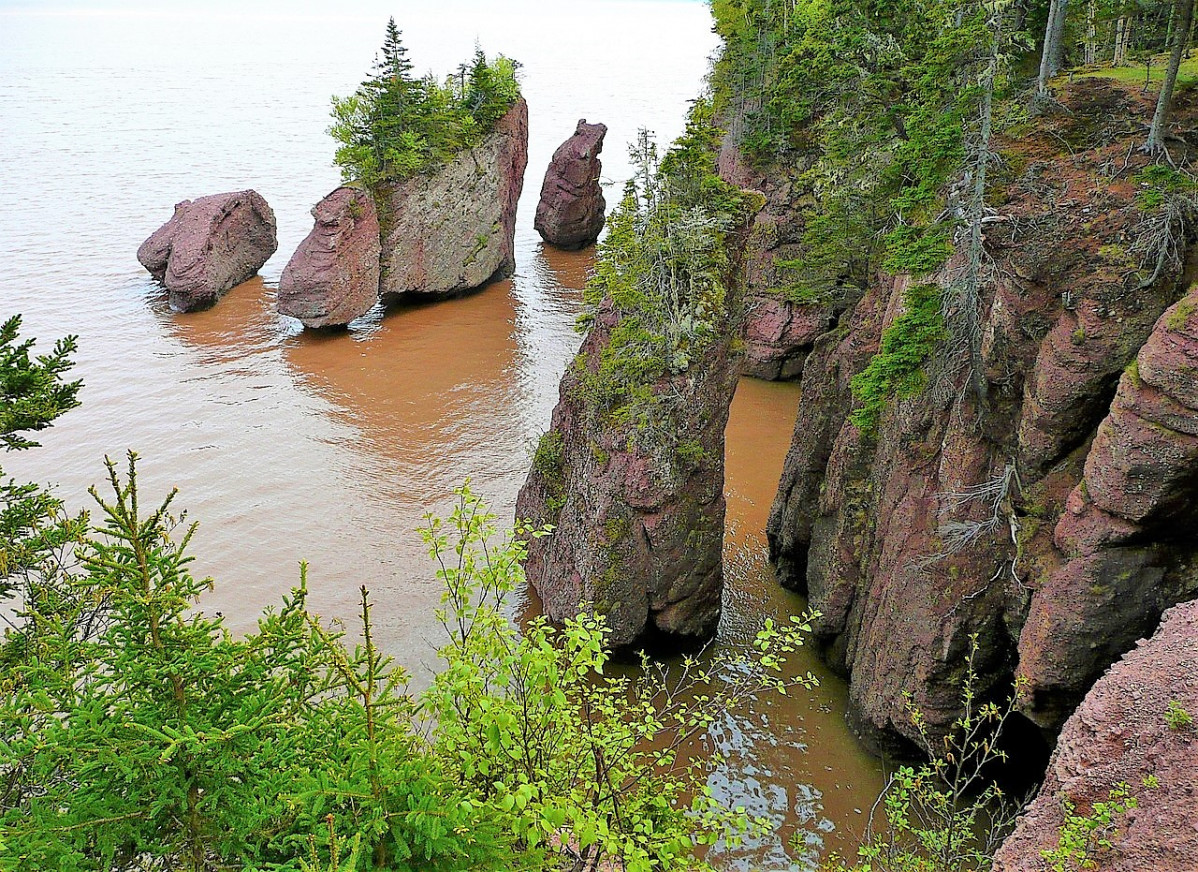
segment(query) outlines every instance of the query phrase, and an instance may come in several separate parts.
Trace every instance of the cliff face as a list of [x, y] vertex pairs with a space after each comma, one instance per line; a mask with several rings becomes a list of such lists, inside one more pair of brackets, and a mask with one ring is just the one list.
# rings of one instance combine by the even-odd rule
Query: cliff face
[[553, 524], [553, 534], [530, 541], [525, 573], [543, 600], [546, 614], [556, 622], [572, 618], [589, 605], [606, 616], [613, 647], [625, 647], [655, 635], [673, 636], [676, 641], [702, 640], [714, 632], [720, 613], [723, 584], [722, 558], [724, 521], [724, 433], [740, 363], [730, 352], [730, 339], [717, 342], [684, 372], [663, 374], [649, 388], [655, 395], [669, 399], [668, 419], [660, 428], [671, 436], [665, 444], [639, 437], [636, 422], [614, 425], [598, 414], [584, 384], [587, 372], [596, 373], [613, 331], [621, 328], [621, 315], [608, 298], [602, 303], [580, 351], [561, 383], [559, 401], [517, 502], [516, 517], [540, 525]]
[[794, 272], [784, 264], [800, 255], [804, 225], [802, 209], [807, 191], [799, 178], [802, 167], [754, 168], [743, 160], [730, 135], [724, 136], [719, 155], [719, 173], [723, 179], [738, 188], [752, 190], [764, 195], [764, 205], [752, 221], [743, 254], [740, 279], [745, 289], [745, 312], [743, 331], [745, 375], [768, 380], [797, 380], [816, 339], [834, 325], [845, 304], [840, 298], [819, 298], [796, 290]]
[[1108, 802], [1121, 785], [1136, 799], [1137, 807], [1115, 818], [1111, 832], [1101, 834], [1112, 843], [1107, 850], [1090, 851], [1090, 868], [1102, 872], [1186, 872], [1198, 868], [1198, 735], [1192, 718], [1198, 711], [1198, 600], [1168, 610], [1156, 634], [1129, 653], [1094, 685], [1077, 711], [1066, 721], [1042, 788], [996, 856], [995, 872], [1047, 872], [1052, 868], [1040, 852], [1058, 847], [1065, 818], [1064, 801], [1072, 804], [1078, 814], [1088, 815], [1097, 802]]
[[[1069, 111], [1038, 120], [1028, 134], [996, 143], [1006, 166], [991, 197], [998, 210], [986, 227], [988, 267], [980, 309], [981, 348], [989, 399], [983, 406], [969, 389], [968, 354], [947, 340], [925, 360], [917, 389], [896, 392], [872, 434], [848, 420], [855, 405], [850, 382], [880, 349], [884, 332], [913, 305], [914, 281], [878, 275], [832, 330], [818, 337], [803, 369], [803, 401], [767, 532], [783, 584], [805, 591], [822, 615], [815, 627], [831, 662], [851, 676], [851, 711], [864, 734], [879, 742], [912, 734], [905, 694], [933, 726], [947, 726], [957, 714], [964, 655], [977, 635], [981, 692], [1007, 693], [1016, 669], [1032, 685], [1024, 713], [1054, 730], [1100, 672], [1194, 586], [1184, 567], [1193, 547], [1173, 533], [1196, 486], [1189, 441], [1198, 423], [1184, 386], [1189, 349], [1189, 306], [1160, 317], [1186, 290], [1183, 263], [1190, 236], [1187, 200], [1159, 187], [1135, 150], [1145, 109], [1137, 94], [1110, 83], [1083, 79], [1061, 97]], [[962, 267], [959, 256], [922, 282], [948, 288]], [[1140, 353], [1139, 373], [1122, 373]], [[1174, 246], [1158, 258], [1162, 239]]]
[[384, 186], [376, 197], [382, 234], [380, 295], [387, 298], [408, 294], [442, 296], [464, 293], [511, 274], [514, 269], [514, 231], [517, 205], [527, 164], [528, 126], [528, 105], [522, 97], [495, 125], [494, 129], [477, 147], [461, 153], [435, 173], [415, 176], [402, 182]]

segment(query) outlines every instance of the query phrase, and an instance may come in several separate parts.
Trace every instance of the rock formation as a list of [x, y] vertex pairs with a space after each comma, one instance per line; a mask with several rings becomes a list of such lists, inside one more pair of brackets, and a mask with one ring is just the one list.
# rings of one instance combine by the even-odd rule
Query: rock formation
[[360, 188], [342, 186], [333, 191], [311, 210], [316, 225], [295, 252], [282, 273], [278, 291], [278, 312], [300, 319], [309, 328], [343, 326], [370, 310], [379, 298], [380, 251], [379, 227], [373, 200], [369, 193]]
[[1198, 577], [1176, 562], [1181, 555], [1169, 543], [1198, 522], [1198, 507], [1192, 502], [1198, 484], [1198, 288], [1194, 287], [1162, 316], [1131, 366], [1124, 372], [1110, 410], [1099, 427], [1086, 459], [1082, 481], [1074, 488], [1053, 534], [1062, 562], [1037, 589], [1019, 641], [1019, 673], [1038, 702], [1028, 710], [1046, 726], [1055, 726], [1076, 705], [1092, 682], [1138, 638], [1150, 632], [1163, 608], [1198, 594]]
[[1198, 600], [1169, 609], [1156, 633], [1129, 653], [1092, 687], [1080, 706], [1066, 722], [1049, 765], [1046, 782], [996, 856], [995, 872], [1049, 872], [1051, 866], [1040, 853], [1057, 847], [1068, 801], [1079, 815], [1089, 815], [1096, 802], [1107, 802], [1121, 784], [1136, 799], [1137, 807], [1113, 819], [1111, 831], [1099, 834], [1111, 842], [1110, 848], [1089, 850], [1095, 872], [1190, 872], [1198, 867], [1198, 729], [1181, 715], [1198, 716]]
[[209, 196], [177, 204], [173, 217], [142, 244], [137, 253], [138, 261], [168, 289], [171, 308], [181, 313], [212, 306], [226, 291], [254, 276], [277, 249], [275, 216], [263, 198], [253, 189]]
[[684, 372], [668, 374], [652, 386], [653, 395], [674, 398], [665, 429], [678, 444], [655, 445], [638, 438], [636, 421], [618, 425], [602, 420], [585, 388], [586, 375], [599, 369], [601, 356], [622, 318], [608, 299], [602, 305], [579, 353], [564, 377], [548, 433], [541, 439], [528, 480], [519, 493], [515, 516], [538, 526], [548, 523], [556, 528], [550, 536], [530, 541], [525, 572], [543, 600], [545, 612], [555, 622], [574, 617], [588, 604], [607, 617], [613, 647], [629, 646], [658, 634], [693, 641], [709, 637], [718, 622], [723, 584], [722, 549], [725, 512], [724, 483], [724, 432], [739, 367], [725, 339]]
[[[525, 570], [552, 620], [562, 621], [590, 607], [607, 617], [613, 647], [626, 647], [661, 636], [684, 642], [708, 638], [719, 620], [723, 582], [724, 484], [724, 432], [742, 361], [736, 351], [743, 297], [736, 279], [749, 211], [760, 206], [759, 197], [724, 186], [695, 149], [671, 167], [672, 176], [650, 180], [652, 195], [621, 205], [612, 218], [624, 248], [605, 250], [588, 293], [596, 295], [590, 330], [563, 379], [550, 427], [537, 448], [529, 476], [517, 499], [516, 517], [535, 526], [553, 525], [551, 535], [529, 538]], [[695, 217], [688, 257], [665, 258], [653, 240], [677, 224], [677, 210], [660, 206], [676, 180], [684, 198], [703, 188], [714, 192], [742, 216], [739, 227]], [[668, 205], [693, 214], [706, 206], [682, 199]]]
[[603, 228], [606, 206], [600, 182], [602, 164], [599, 159], [607, 129], [604, 124], [589, 124], [581, 118], [574, 134], [555, 151], [545, 176], [535, 217], [534, 227], [546, 241], [557, 247], [569, 250], [579, 249], [594, 244]]
[[[980, 304], [983, 367], [990, 397], [984, 408], [968, 388], [968, 357], [946, 340], [924, 362], [918, 389], [892, 395], [875, 432], [864, 432], [848, 419], [855, 403], [850, 383], [878, 351], [883, 331], [910, 308], [913, 281], [878, 275], [840, 318], [837, 328], [819, 336], [804, 366], [800, 412], [767, 532], [782, 582], [805, 593], [822, 615], [814, 627], [830, 663], [850, 676], [850, 713], [864, 736], [880, 745], [912, 735], [906, 694], [935, 730], [951, 723], [959, 711], [961, 666], [975, 634], [978, 642], [979, 693], [1008, 694], [1016, 667], [1033, 688], [1023, 712], [1046, 729], [1055, 731], [1091, 681], [1195, 584], [1187, 563], [1195, 548], [1179, 532], [1190, 517], [1181, 507], [1198, 495], [1192, 440], [1198, 429], [1198, 407], [1183, 385], [1191, 343], [1187, 302], [1157, 320], [1186, 290], [1181, 259], [1158, 259], [1140, 249], [1155, 219], [1138, 201], [1140, 157], [1112, 182], [1104, 169], [1134, 150], [1141, 98], [1115, 84], [1090, 79], [1061, 94], [1070, 112], [1040, 119], [1037, 131], [995, 144], [1024, 170], [1005, 182], [1001, 212], [986, 231], [993, 267]], [[947, 287], [961, 264], [956, 258], [924, 281]], [[1115, 135], [1092, 138], [1096, 123]], [[1175, 228], [1183, 253], [1190, 238]], [[1139, 350], [1139, 367], [1123, 375]]]
[[816, 294], [796, 286], [795, 273], [785, 265], [802, 255], [804, 184], [800, 178], [804, 165], [761, 168], [746, 165], [729, 134], [724, 137], [719, 157], [720, 176], [738, 188], [757, 191], [765, 197], [765, 205], [753, 221], [743, 255], [741, 280], [746, 292], [743, 340], [745, 344], [744, 375], [770, 380], [794, 380], [801, 376], [805, 361], [817, 338], [831, 327], [848, 304], [839, 290]]
[[382, 232], [381, 293], [384, 297], [415, 295], [445, 296], [467, 292], [511, 274], [514, 269], [514, 234], [516, 211], [527, 161], [528, 107], [522, 97], [475, 148], [462, 152], [435, 173], [420, 175], [382, 187], [376, 199]]

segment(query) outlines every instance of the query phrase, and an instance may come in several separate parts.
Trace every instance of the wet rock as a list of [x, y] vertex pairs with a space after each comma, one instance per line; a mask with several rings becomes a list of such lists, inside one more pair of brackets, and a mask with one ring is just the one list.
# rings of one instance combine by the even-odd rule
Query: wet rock
[[1019, 642], [1020, 672], [1032, 695], [1025, 712], [1045, 727], [1058, 727], [1094, 680], [1140, 636], [1150, 631], [1166, 606], [1198, 594], [1198, 581], [1176, 567], [1167, 541], [1196, 521], [1194, 502], [1198, 492], [1198, 394], [1193, 373], [1198, 372], [1198, 286], [1164, 314], [1122, 378], [1109, 412], [1099, 427], [1086, 459], [1083, 479], [1072, 492], [1053, 536], [1065, 563], [1037, 589]]
[[274, 214], [264, 199], [253, 189], [209, 196], [177, 204], [172, 218], [145, 241], [137, 252], [138, 261], [168, 289], [171, 308], [181, 313], [209, 307], [230, 289], [254, 276], [277, 249], [276, 224]]
[[1170, 724], [1170, 705], [1198, 715], [1198, 600], [1171, 608], [1150, 640], [1143, 641], [1096, 682], [1063, 727], [1043, 786], [997, 854], [994, 872], [1047, 872], [1052, 868], [1040, 853], [1057, 847], [1065, 817], [1064, 802], [1072, 803], [1077, 814], [1088, 815], [1096, 803], [1109, 801], [1112, 792], [1124, 784], [1139, 806], [1115, 818], [1110, 831], [1100, 835], [1110, 841], [1110, 848], [1093, 850], [1088, 853], [1096, 872], [1190, 872], [1198, 867], [1198, 733], [1193, 725]]
[[604, 124], [589, 124], [581, 118], [574, 134], [555, 151], [544, 179], [533, 226], [546, 241], [559, 248], [574, 250], [594, 244], [603, 228], [606, 206], [600, 182], [602, 164], [599, 159], [607, 129]]
[[516, 211], [527, 163], [528, 105], [522, 98], [497, 122], [493, 131], [475, 148], [462, 152], [435, 173], [417, 176], [382, 188], [377, 199], [382, 236], [380, 293], [385, 297], [408, 295], [444, 296], [464, 293], [510, 275], [515, 268], [514, 239]]
[[316, 225], [295, 252], [282, 273], [278, 291], [278, 312], [300, 319], [309, 328], [343, 326], [370, 310], [378, 300], [380, 257], [379, 225], [373, 200], [367, 191], [353, 187], [339, 187], [323, 199], [311, 210]]

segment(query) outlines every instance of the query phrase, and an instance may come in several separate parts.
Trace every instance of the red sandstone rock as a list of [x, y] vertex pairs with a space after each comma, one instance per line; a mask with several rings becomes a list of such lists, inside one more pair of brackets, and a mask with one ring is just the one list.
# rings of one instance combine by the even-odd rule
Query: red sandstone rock
[[[1121, 85], [1086, 79], [1062, 95], [1071, 111], [1037, 122], [1062, 128], [1000, 144], [1006, 150], [1026, 149], [1036, 172], [1008, 186], [1000, 220], [985, 229], [993, 268], [980, 305], [982, 352], [990, 403], [981, 409], [969, 390], [960, 352], [947, 344], [923, 366], [926, 388], [890, 400], [875, 435], [861, 434], [848, 419], [854, 404], [849, 382], [866, 367], [903, 304], [907, 280], [878, 276], [840, 318], [840, 329], [818, 338], [804, 364], [798, 420], [767, 530], [781, 583], [809, 594], [810, 604], [824, 613], [814, 626], [830, 663], [850, 676], [850, 714], [859, 729], [877, 744], [915, 735], [905, 708], [909, 697], [934, 731], [947, 728], [959, 713], [961, 665], [972, 633], [979, 634], [978, 691], [1005, 694], [1016, 667], [1035, 684], [1024, 712], [1050, 730], [1057, 729], [1089, 684], [1174, 602], [1197, 595], [1188, 566], [1195, 548], [1180, 531], [1193, 524], [1198, 478], [1191, 441], [1198, 428], [1189, 335], [1194, 325], [1162, 331], [1161, 324], [1182, 322], [1176, 309], [1152, 327], [1184, 289], [1180, 267], [1169, 264], [1152, 287], [1135, 289], [1124, 252], [1142, 218], [1133, 186], [1105, 184], [1105, 165], [1135, 149], [1131, 134], [1076, 153], [1061, 152], [1059, 141], [1075, 135], [1071, 127], [1138, 115]], [[998, 504], [970, 494], [1001, 479], [1012, 462], [1019, 472]], [[1132, 396], [1127, 375], [1112, 407], [1118, 378], [1141, 345], [1140, 385]], [[1045, 191], [1101, 192], [1058, 209], [1045, 202]], [[932, 280], [949, 286], [961, 263], [953, 259]], [[720, 163], [732, 177], [753, 173], [735, 160]], [[1066, 499], [1082, 479], [1084, 463], [1088, 495]], [[779, 322], [771, 315], [756, 333], [766, 332]], [[964, 527], [977, 534], [952, 544]]]
[[477, 147], [459, 154], [433, 174], [416, 176], [385, 188], [378, 199], [379, 219], [383, 228], [380, 289], [382, 297], [409, 295], [446, 296], [468, 292], [510, 275], [515, 269], [514, 240], [516, 211], [527, 163], [528, 127], [528, 106], [521, 97]]
[[[1095, 872], [1192, 872], [1198, 868], [1198, 730], [1193, 725], [1175, 730], [1167, 721], [1171, 702], [1192, 715], [1198, 714], [1198, 600], [1167, 611], [1158, 630], [1118, 662], [1089, 690], [1080, 706], [1065, 723], [1042, 788], [996, 856], [995, 872], [1048, 872], [1051, 868], [1040, 852], [1057, 847], [1065, 814], [1064, 801], [1074, 804], [1077, 814], [1088, 814], [1096, 802], [1108, 801], [1112, 791], [1125, 784], [1139, 806], [1114, 820], [1113, 831], [1102, 835], [1112, 843], [1108, 850], [1094, 850], [1091, 855]], [[1158, 787], [1145, 786], [1145, 780], [1154, 780]]]
[[579, 249], [594, 243], [603, 229], [606, 206], [600, 182], [602, 164], [599, 159], [607, 129], [604, 124], [589, 124], [581, 118], [574, 134], [555, 151], [544, 179], [533, 226], [546, 241], [557, 247], [569, 250]]
[[379, 226], [372, 197], [364, 190], [352, 187], [338, 187], [313, 208], [314, 228], [297, 249], [283, 271], [278, 288], [278, 312], [300, 319], [307, 328], [341, 327], [370, 310], [378, 300], [380, 261]]
[[1032, 696], [1026, 712], [1045, 727], [1057, 726], [1098, 675], [1140, 635], [1149, 631], [1164, 608], [1198, 593], [1198, 583], [1183, 572], [1171, 574], [1169, 550], [1164, 543], [1192, 521], [1198, 463], [1198, 395], [1193, 374], [1198, 370], [1198, 290], [1197, 286], [1162, 315], [1131, 368], [1123, 375], [1106, 419], [1101, 423], [1086, 459], [1083, 480], [1074, 490], [1054, 532], [1055, 544], [1069, 560], [1036, 590], [1019, 642], [1019, 674], [1026, 679]]
[[772, 167], [767, 171], [750, 167], [743, 159], [730, 136], [725, 136], [718, 161], [720, 175], [731, 184], [762, 193], [766, 202], [753, 221], [745, 247], [741, 280], [746, 292], [744, 331], [745, 356], [744, 375], [770, 380], [794, 380], [801, 376], [806, 358], [818, 337], [834, 326], [839, 311], [846, 304], [832, 293], [827, 300], [804, 302], [789, 292], [795, 282], [795, 274], [778, 263], [802, 257], [803, 217], [801, 203], [802, 191], [796, 178], [804, 166]]
[[275, 216], [263, 198], [253, 189], [209, 196], [177, 204], [172, 218], [147, 239], [138, 250], [138, 261], [168, 288], [171, 307], [177, 311], [187, 312], [212, 306], [226, 291], [254, 276], [277, 249]]

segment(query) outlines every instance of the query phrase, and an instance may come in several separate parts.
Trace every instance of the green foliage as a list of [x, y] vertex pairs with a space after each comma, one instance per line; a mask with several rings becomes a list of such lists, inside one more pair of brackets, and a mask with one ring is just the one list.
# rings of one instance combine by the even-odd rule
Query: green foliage
[[1057, 847], [1041, 851], [1041, 855], [1053, 872], [1080, 872], [1098, 867], [1098, 858], [1112, 847], [1117, 834], [1119, 820], [1129, 811], [1138, 807], [1138, 800], [1129, 793], [1128, 784], [1121, 783], [1109, 791], [1108, 800], [1094, 803], [1089, 814], [1079, 814], [1074, 803], [1063, 799], [1065, 819], [1060, 830]]
[[1182, 731], [1188, 729], [1193, 726], [1194, 722], [1193, 715], [1182, 706], [1180, 702], [1175, 699], [1170, 701], [1166, 713], [1166, 723], [1171, 731]]
[[869, 834], [852, 863], [834, 857], [827, 872], [989, 872], [995, 851], [1005, 837], [1018, 810], [995, 784], [986, 780], [986, 769], [1006, 758], [996, 745], [1013, 710], [1020, 687], [1005, 707], [980, 701], [976, 694], [977, 676], [974, 665], [978, 647], [977, 636], [972, 637], [962, 688], [962, 713], [944, 738], [932, 736], [923, 717], [908, 697], [907, 708], [930, 762], [918, 767], [902, 766], [889, 780], [878, 803], [884, 819], [876, 829], [871, 819]]
[[550, 429], [544, 433], [538, 443], [533, 456], [532, 469], [542, 478], [549, 493], [548, 506], [550, 513], [556, 513], [565, 503], [565, 482], [564, 477], [565, 455], [564, 437], [558, 429]]
[[349, 97], [333, 99], [331, 134], [338, 144], [335, 159], [345, 181], [359, 181], [371, 188], [435, 170], [459, 152], [477, 145], [520, 96], [516, 62], [502, 56], [490, 61], [481, 49], [442, 83], [430, 75], [422, 79], [414, 78], [400, 34], [392, 18], [373, 74]]
[[[533, 856], [545, 862], [565, 856], [584, 869], [615, 860], [625, 870], [706, 869], [694, 856], [694, 847], [725, 839], [735, 842], [742, 831], [756, 824], [741, 811], [719, 807], [706, 786], [706, 765], [685, 756], [681, 750], [726, 711], [733, 710], [749, 696], [770, 690], [784, 692], [793, 684], [811, 685], [811, 676], [794, 682], [781, 678], [780, 669], [809, 626], [799, 617], [781, 628], [769, 621], [757, 636], [755, 658], [718, 659], [704, 666], [688, 658], [674, 674], [643, 663], [643, 679], [610, 675], [606, 628], [600, 618], [583, 614], [558, 630], [539, 617], [518, 632], [502, 614], [501, 601], [523, 578], [518, 565], [525, 552], [518, 538], [506, 537], [495, 546], [492, 515], [466, 490], [447, 523], [432, 518], [423, 534], [438, 562], [447, 593], [439, 616], [452, 641], [439, 651], [445, 665], [423, 699], [425, 713], [437, 726], [435, 753], [489, 807], [498, 808], [508, 833]], [[534, 537], [543, 531], [516, 531]]]
[[[308, 612], [306, 568], [295, 591], [240, 639], [196, 605], [212, 581], [191, 576], [187, 551], [194, 530], [172, 514], [174, 494], [148, 512], [140, 506], [134, 454], [123, 475], [109, 462], [110, 497], [95, 496], [102, 522], [78, 548], [76, 562], [42, 586], [50, 595], [17, 604], [0, 673], [0, 835], [7, 870], [301, 870], [311, 872], [370, 870], [556, 869], [581, 857], [619, 861], [627, 869], [701, 869], [695, 849], [763, 824], [717, 804], [706, 790], [707, 766], [681, 752], [723, 712], [742, 704], [746, 696], [814, 681], [781, 679], [781, 667], [808, 628], [799, 618], [782, 629], [768, 623], [758, 636], [755, 655], [702, 667], [689, 660], [678, 675], [646, 666], [644, 680], [607, 676], [606, 630], [600, 619], [582, 615], [559, 631], [540, 618], [521, 633], [506, 617], [505, 594], [523, 585], [523, 544], [513, 535], [496, 541], [494, 518], [466, 487], [447, 522], [430, 517], [424, 534], [446, 590], [439, 616], [447, 632], [442, 671], [419, 697], [409, 693], [407, 673], [376, 647], [369, 597], [363, 588], [356, 645]], [[697, 693], [713, 681], [713, 669], [727, 670], [718, 694]]]
[[891, 397], [911, 396], [922, 390], [925, 382], [922, 366], [947, 335], [941, 310], [941, 290], [934, 285], [918, 284], [910, 287], [904, 297], [904, 311], [882, 333], [880, 350], [864, 370], [852, 378], [851, 385], [854, 397], [859, 404], [850, 417], [850, 421], [866, 434], [876, 430], [886, 404]]
[[[797, 0], [780, 4], [770, 0], [713, 0], [713, 10], [725, 47], [711, 78], [717, 114], [738, 134], [741, 152], [762, 166], [799, 166], [798, 183], [810, 193], [797, 288], [818, 295], [843, 283], [863, 288], [877, 267], [924, 277], [945, 261], [957, 217], [947, 196], [949, 185], [965, 176], [972, 140], [978, 139], [988, 87], [1006, 88], [1007, 55], [1019, 52], [1019, 34], [1002, 36], [1011, 12], [982, 0]], [[996, 51], [1000, 59], [997, 83], [987, 63]]]
[[583, 296], [587, 307], [579, 326], [588, 327], [602, 310], [610, 310], [616, 319], [595, 369], [580, 366], [576, 371], [591, 412], [606, 423], [629, 427], [651, 444], [672, 445], [678, 436], [669, 423], [678, 397], [655, 391], [655, 382], [664, 377], [681, 375], [715, 343], [726, 340], [728, 312], [726, 293], [730, 267], [727, 246], [728, 235], [743, 222], [750, 206], [743, 194], [717, 176], [715, 159], [718, 138], [709, 101], [695, 102], [684, 133], [659, 161], [657, 146], [643, 130], [631, 152], [636, 172], [626, 187], [622, 201], [608, 221], [608, 233], [599, 250], [593, 275]]
[[[50, 426], [57, 417], [78, 405], [77, 395], [82, 383], [64, 381], [64, 376], [74, 364], [69, 357], [76, 349], [75, 337], [67, 337], [56, 343], [52, 352], [46, 355], [33, 355], [34, 340], [19, 340], [21, 317], [13, 316], [0, 324], [0, 444], [6, 452], [37, 447], [37, 443], [26, 434], [39, 432]], [[77, 539], [84, 521], [66, 516], [59, 500], [38, 485], [7, 480], [0, 466], [0, 599], [9, 596], [18, 585], [26, 596], [36, 596], [40, 567], [50, 556]]]
[[1136, 199], [1137, 206], [1144, 211], [1151, 211], [1160, 208], [1173, 198], [1184, 196], [1192, 196], [1198, 193], [1198, 180], [1165, 164], [1152, 164], [1138, 173], [1135, 178], [1140, 187]]

